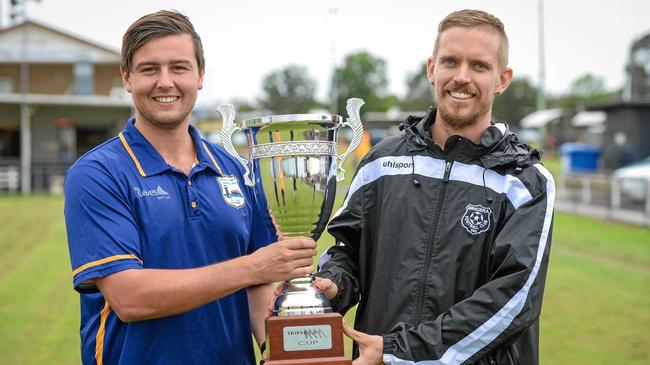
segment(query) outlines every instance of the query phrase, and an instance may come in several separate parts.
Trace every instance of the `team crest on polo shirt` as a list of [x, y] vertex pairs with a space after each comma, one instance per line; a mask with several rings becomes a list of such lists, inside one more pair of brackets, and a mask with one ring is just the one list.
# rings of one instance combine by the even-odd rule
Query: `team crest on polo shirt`
[[232, 176], [224, 176], [222, 177], [218, 177], [217, 180], [219, 182], [223, 199], [227, 204], [236, 208], [242, 208], [245, 204], [245, 200], [242, 192], [240, 188], [239, 183], [236, 177]]
[[467, 204], [465, 212], [461, 219], [461, 224], [466, 230], [466, 231], [472, 235], [477, 235], [485, 232], [489, 230], [490, 228], [492, 209], [488, 207], [484, 207], [480, 205]]

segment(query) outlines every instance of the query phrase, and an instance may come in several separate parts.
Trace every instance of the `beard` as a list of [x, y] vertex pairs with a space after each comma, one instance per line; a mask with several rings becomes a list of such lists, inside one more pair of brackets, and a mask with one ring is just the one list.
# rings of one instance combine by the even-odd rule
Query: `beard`
[[[439, 103], [437, 106], [438, 111], [442, 119], [454, 129], [463, 129], [475, 124], [479, 120], [487, 114], [490, 113], [492, 100], [478, 100], [478, 106], [466, 114], [462, 114], [455, 110], [446, 103]], [[469, 91], [461, 90], [457, 90], [461, 92], [470, 93]]]

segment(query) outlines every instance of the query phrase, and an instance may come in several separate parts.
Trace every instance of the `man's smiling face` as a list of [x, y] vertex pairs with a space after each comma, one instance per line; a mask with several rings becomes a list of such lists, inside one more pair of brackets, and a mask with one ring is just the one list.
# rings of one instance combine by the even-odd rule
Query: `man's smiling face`
[[512, 71], [499, 63], [499, 49], [501, 38], [497, 32], [485, 26], [475, 27], [452, 27], [442, 32], [440, 36], [439, 45], [436, 56], [429, 58], [427, 70], [429, 81], [434, 85], [439, 115], [448, 125], [455, 129], [465, 128], [479, 122], [490, 122], [493, 99], [495, 95], [505, 90], [512, 76]]
[[198, 68], [198, 64], [195, 56], [194, 45], [190, 34], [178, 34], [153, 39], [137, 50], [132, 57], [132, 70], [122, 70], [122, 78], [126, 88], [132, 95], [136, 110], [136, 123], [141, 122], [163, 129], [173, 129], [188, 120], [191, 111], [196, 101], [198, 91], [202, 88], [204, 71]]

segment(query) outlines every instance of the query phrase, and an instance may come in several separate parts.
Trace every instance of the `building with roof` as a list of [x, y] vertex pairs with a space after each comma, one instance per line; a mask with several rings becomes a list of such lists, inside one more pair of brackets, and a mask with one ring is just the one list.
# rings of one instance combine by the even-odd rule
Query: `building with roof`
[[62, 180], [68, 166], [84, 153], [117, 133], [132, 113], [132, 101], [122, 86], [119, 69], [121, 59], [120, 52], [48, 25], [28, 20], [0, 30], [0, 175], [5, 171], [18, 171], [18, 185], [23, 193], [35, 191], [60, 191]]
[[612, 103], [588, 106], [589, 111], [601, 111], [607, 113], [605, 122], [606, 128], [603, 134], [602, 148], [603, 168], [607, 170], [613, 170], [641, 160], [650, 156], [650, 111], [650, 101], [618, 101]]

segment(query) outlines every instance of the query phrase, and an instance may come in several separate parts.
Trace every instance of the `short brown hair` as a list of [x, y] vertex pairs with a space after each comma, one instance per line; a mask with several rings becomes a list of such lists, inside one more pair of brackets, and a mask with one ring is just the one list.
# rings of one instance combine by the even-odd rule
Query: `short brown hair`
[[199, 70], [204, 70], [205, 61], [201, 39], [200, 39], [188, 17], [177, 11], [162, 10], [157, 12], [146, 15], [137, 20], [128, 28], [123, 37], [121, 55], [121, 68], [125, 71], [131, 71], [132, 62], [133, 56], [137, 50], [153, 39], [171, 35], [184, 34], [188, 34], [193, 38], [195, 54]]
[[452, 27], [471, 27], [486, 26], [491, 28], [497, 32], [501, 37], [498, 58], [502, 67], [506, 67], [508, 63], [509, 44], [503, 23], [496, 17], [486, 12], [479, 10], [465, 9], [450, 13], [439, 23], [437, 36], [435, 42], [433, 53], [434, 58], [436, 57], [442, 32]]

